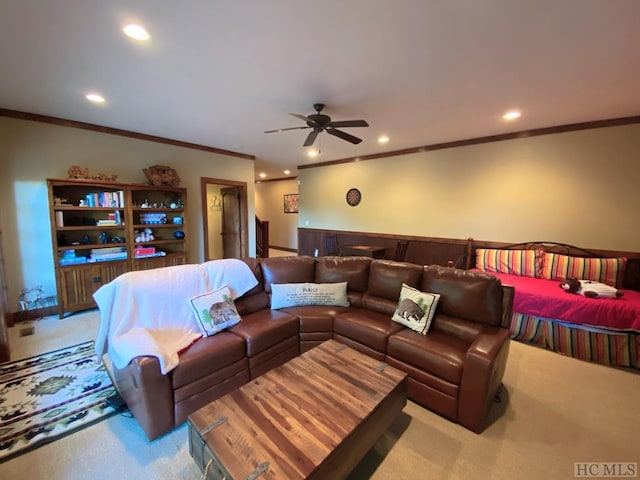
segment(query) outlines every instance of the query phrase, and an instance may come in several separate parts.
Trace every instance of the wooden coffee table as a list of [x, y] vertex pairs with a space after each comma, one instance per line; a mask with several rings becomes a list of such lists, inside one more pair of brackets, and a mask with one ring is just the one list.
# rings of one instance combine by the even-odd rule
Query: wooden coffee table
[[333, 340], [329, 340], [207, 405], [189, 416], [190, 453], [209, 479], [337, 479], [346, 477], [389, 426], [406, 404], [407, 386], [406, 374]]

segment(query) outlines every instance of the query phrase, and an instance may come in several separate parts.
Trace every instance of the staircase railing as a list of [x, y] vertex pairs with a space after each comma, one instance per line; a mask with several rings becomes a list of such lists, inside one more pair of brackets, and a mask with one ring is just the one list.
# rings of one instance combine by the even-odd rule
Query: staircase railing
[[269, 221], [261, 221], [256, 215], [255, 219], [256, 223], [256, 256], [263, 258], [268, 258], [269, 254]]

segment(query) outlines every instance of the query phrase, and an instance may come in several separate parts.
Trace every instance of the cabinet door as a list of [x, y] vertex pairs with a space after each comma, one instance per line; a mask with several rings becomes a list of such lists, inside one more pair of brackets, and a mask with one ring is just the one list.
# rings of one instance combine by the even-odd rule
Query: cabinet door
[[60, 268], [60, 282], [62, 297], [62, 310], [66, 312], [96, 307], [92, 295], [99, 287], [127, 271], [127, 266], [126, 262], [105, 262], [103, 263]]
[[111, 281], [128, 270], [126, 262], [102, 262], [94, 265], [94, 272], [97, 276], [95, 278], [100, 280], [98, 282], [94, 282], [94, 292], [101, 286]]
[[84, 308], [91, 308], [93, 301], [92, 295], [95, 290], [93, 284], [95, 280], [93, 273], [93, 266], [89, 265], [59, 268], [61, 292], [62, 296], [61, 301], [62, 311], [72, 311]]

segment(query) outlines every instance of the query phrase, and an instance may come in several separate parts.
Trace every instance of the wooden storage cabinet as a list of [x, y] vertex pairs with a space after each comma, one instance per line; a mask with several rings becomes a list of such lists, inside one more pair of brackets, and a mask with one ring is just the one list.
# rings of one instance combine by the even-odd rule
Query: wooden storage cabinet
[[65, 312], [87, 309], [95, 307], [95, 303], [92, 296], [97, 289], [120, 275], [128, 271], [127, 262], [117, 261], [83, 265], [59, 267], [59, 278], [58, 303], [64, 305]]
[[[47, 179], [48, 187], [51, 229], [56, 275], [59, 314], [61, 318], [65, 313], [96, 307], [92, 295], [102, 285], [128, 271], [151, 269], [188, 263], [188, 255], [186, 247], [186, 209], [187, 193], [185, 188], [163, 187], [68, 179], [64, 180]], [[151, 229], [152, 239], [143, 235], [146, 229]]]

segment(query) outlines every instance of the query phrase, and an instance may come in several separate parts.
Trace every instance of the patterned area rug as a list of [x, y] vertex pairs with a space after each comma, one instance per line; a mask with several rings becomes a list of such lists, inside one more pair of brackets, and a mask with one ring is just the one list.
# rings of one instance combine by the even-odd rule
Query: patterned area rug
[[103, 364], [99, 365], [92, 341], [25, 359], [0, 365], [0, 462], [4, 461], [41, 445], [55, 440], [114, 414], [117, 410], [108, 404], [106, 400], [115, 390]]

